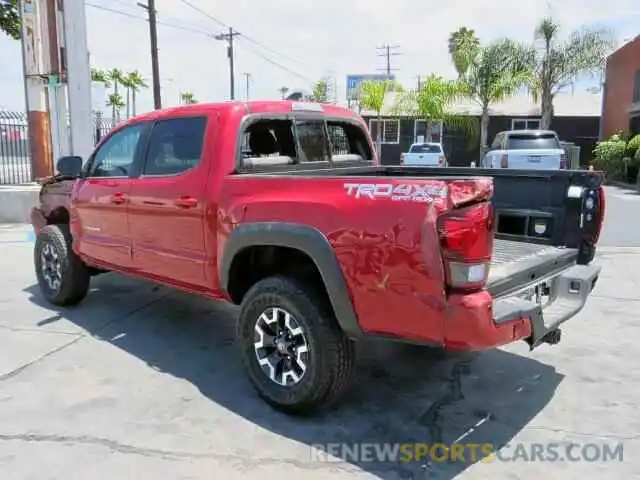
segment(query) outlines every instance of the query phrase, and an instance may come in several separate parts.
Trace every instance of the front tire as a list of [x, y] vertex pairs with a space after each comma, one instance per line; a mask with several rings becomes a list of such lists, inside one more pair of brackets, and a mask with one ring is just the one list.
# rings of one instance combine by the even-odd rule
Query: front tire
[[277, 410], [293, 414], [309, 414], [334, 404], [346, 391], [352, 374], [355, 361], [354, 343], [341, 330], [327, 301], [304, 285], [286, 277], [277, 276], [267, 278], [255, 284], [244, 297], [237, 327], [237, 336], [243, 362], [251, 383], [260, 397]]
[[88, 293], [90, 281], [90, 270], [75, 253], [72, 248], [72, 238], [68, 224], [47, 225], [37, 237], [34, 250], [34, 260], [36, 275], [41, 292], [47, 301], [58, 306], [67, 306], [79, 303]]

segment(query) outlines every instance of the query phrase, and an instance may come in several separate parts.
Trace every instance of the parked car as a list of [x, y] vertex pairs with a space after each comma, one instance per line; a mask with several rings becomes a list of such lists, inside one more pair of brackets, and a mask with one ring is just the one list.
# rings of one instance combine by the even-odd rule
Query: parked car
[[410, 148], [408, 152], [401, 154], [400, 163], [401, 165], [410, 166], [438, 166], [442, 167], [447, 165], [446, 157], [441, 143], [426, 142], [428, 143], [414, 143]]
[[498, 133], [483, 160], [482, 165], [488, 168], [506, 168], [536, 170], [567, 169], [567, 164], [566, 152], [562, 147], [557, 135], [554, 131], [536, 130], [513, 130]]
[[[600, 172], [558, 170], [530, 175], [521, 171], [449, 168], [382, 166], [378, 160], [366, 124], [357, 114], [338, 106], [281, 101], [254, 101], [187, 105], [140, 115], [118, 126], [105, 137], [84, 164], [80, 157], [64, 157], [57, 162], [57, 175], [43, 181], [40, 202], [30, 215], [36, 235], [34, 258], [36, 275], [42, 295], [53, 305], [75, 305], [87, 296], [92, 276], [114, 271], [241, 305], [237, 326], [238, 347], [251, 383], [259, 395], [275, 408], [292, 413], [307, 413], [335, 402], [349, 385], [355, 362], [355, 344], [371, 335], [455, 350], [481, 350], [523, 340], [532, 348], [560, 341], [560, 325], [581, 311], [601, 271], [592, 261], [604, 215], [604, 197]], [[334, 136], [346, 142], [336, 154]]]

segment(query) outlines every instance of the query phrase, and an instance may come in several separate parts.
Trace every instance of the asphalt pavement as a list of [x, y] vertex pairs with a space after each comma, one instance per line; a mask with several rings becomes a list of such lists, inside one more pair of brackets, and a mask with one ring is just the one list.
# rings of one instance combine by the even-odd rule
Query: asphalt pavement
[[[91, 294], [78, 308], [57, 310], [44, 302], [37, 289], [32, 265], [33, 237], [28, 226], [0, 226], [0, 471], [2, 480], [143, 480], [303, 478], [307, 480], [334, 478], [541, 479], [640, 478], [640, 413], [640, 375], [633, 365], [640, 357], [638, 315], [640, 279], [640, 195], [608, 186], [607, 217], [597, 260], [603, 265], [602, 276], [585, 309], [563, 328], [563, 341], [557, 346], [544, 345], [530, 353], [524, 343], [477, 354], [448, 355], [422, 348], [370, 342], [362, 347], [355, 384], [339, 408], [316, 418], [298, 419], [276, 413], [256, 397], [243, 373], [233, 342], [234, 308], [113, 274], [96, 277]], [[338, 461], [328, 461], [310, 446], [329, 443], [377, 445], [418, 442], [450, 444], [457, 441], [466, 444], [490, 444], [503, 447], [502, 454], [491, 461], [474, 461], [468, 453], [456, 461], [381, 462], [371, 457], [371, 449]], [[557, 446], [559, 457], [532, 455], [533, 449]], [[624, 457], [602, 458], [617, 448]], [[568, 457], [567, 441], [578, 446]]]

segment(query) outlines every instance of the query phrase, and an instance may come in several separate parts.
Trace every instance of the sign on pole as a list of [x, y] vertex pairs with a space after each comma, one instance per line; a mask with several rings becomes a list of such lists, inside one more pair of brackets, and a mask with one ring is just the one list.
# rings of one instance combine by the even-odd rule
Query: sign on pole
[[376, 81], [395, 80], [395, 75], [391, 74], [364, 74], [358, 75], [354, 74], [352, 75], [347, 75], [346, 84], [347, 100], [352, 100], [356, 99], [356, 98], [360, 84], [365, 81]]

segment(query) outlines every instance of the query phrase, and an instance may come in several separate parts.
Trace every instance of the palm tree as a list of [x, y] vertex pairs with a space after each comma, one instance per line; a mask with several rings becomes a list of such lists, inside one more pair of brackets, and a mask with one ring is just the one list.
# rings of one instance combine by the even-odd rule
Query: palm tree
[[193, 93], [188, 91], [185, 91], [180, 93], [181, 101], [185, 104], [194, 104], [198, 103], [198, 102]]
[[132, 84], [127, 74], [124, 74], [120, 80], [120, 85], [124, 88], [125, 92], [125, 101], [124, 99], [125, 107], [125, 117], [126, 119], [130, 118], [131, 104], [131, 88]]
[[565, 42], [558, 42], [560, 27], [550, 16], [542, 20], [535, 31], [536, 38], [542, 42], [542, 48], [537, 52], [534, 62], [535, 77], [532, 82], [530, 89], [535, 101], [541, 100], [541, 116], [540, 129], [549, 129], [553, 115], [553, 100], [556, 94], [573, 83], [580, 76], [585, 74], [590, 75], [598, 74], [604, 66], [607, 56], [614, 47], [614, 40], [610, 31], [605, 29], [585, 29], [573, 32]]
[[505, 39], [492, 42], [486, 46], [480, 48], [460, 83], [466, 96], [481, 107], [480, 144], [481, 158], [486, 153], [489, 119], [489, 105], [503, 101], [516, 93], [521, 88], [529, 83], [532, 77], [530, 66], [535, 53], [531, 48], [518, 44], [510, 39]]
[[91, 81], [95, 83], [100, 83], [105, 85], [108, 89], [111, 85], [108, 72], [91, 66], [90, 74], [91, 72]]
[[462, 78], [467, 72], [473, 60], [476, 56], [480, 48], [480, 42], [473, 29], [469, 29], [466, 27], [461, 27], [456, 31], [451, 33], [448, 42], [448, 50], [456, 70], [458, 74], [458, 78]]
[[403, 88], [398, 82], [391, 80], [386, 80], [382, 81], [366, 81], [361, 83], [359, 89], [359, 105], [363, 108], [371, 110], [376, 113], [377, 120], [376, 143], [376, 150], [379, 158], [381, 154], [382, 132], [382, 122], [381, 121], [382, 111], [385, 105], [385, 101], [388, 93], [395, 92], [402, 92]]
[[279, 92], [281, 93], [281, 98], [284, 100], [287, 93], [289, 92], [289, 88], [285, 86], [283, 86], [279, 88]]
[[320, 79], [315, 83], [313, 87], [311, 96], [311, 100], [315, 102], [323, 103], [328, 101], [328, 84], [326, 79]]
[[[119, 85], [121, 84], [124, 77], [123, 73], [120, 69], [114, 68], [107, 72], [108, 78], [113, 84], [113, 94], [119, 95]], [[114, 122], [119, 119], [120, 109], [116, 110], [116, 106], [112, 106], [112, 117], [114, 118]], [[122, 97], [120, 96], [121, 101], [122, 103]]]
[[115, 92], [108, 95], [108, 99], [106, 105], [112, 109], [112, 128], [115, 126], [119, 118], [119, 113], [121, 109], [125, 106], [124, 101], [121, 94]]
[[136, 116], [136, 94], [143, 88], [148, 88], [148, 84], [139, 71], [135, 70], [125, 75], [121, 82], [121, 84], [127, 88], [126, 101], [127, 118], [131, 112], [131, 116]]
[[455, 101], [465, 96], [466, 92], [463, 84], [459, 81], [447, 80], [435, 74], [430, 74], [418, 89], [410, 90], [401, 95], [393, 110], [425, 121], [426, 127], [426, 141], [431, 141], [432, 127], [434, 122], [446, 124], [465, 129], [473, 134], [477, 128], [477, 123], [473, 117], [455, 114], [450, 111]]

